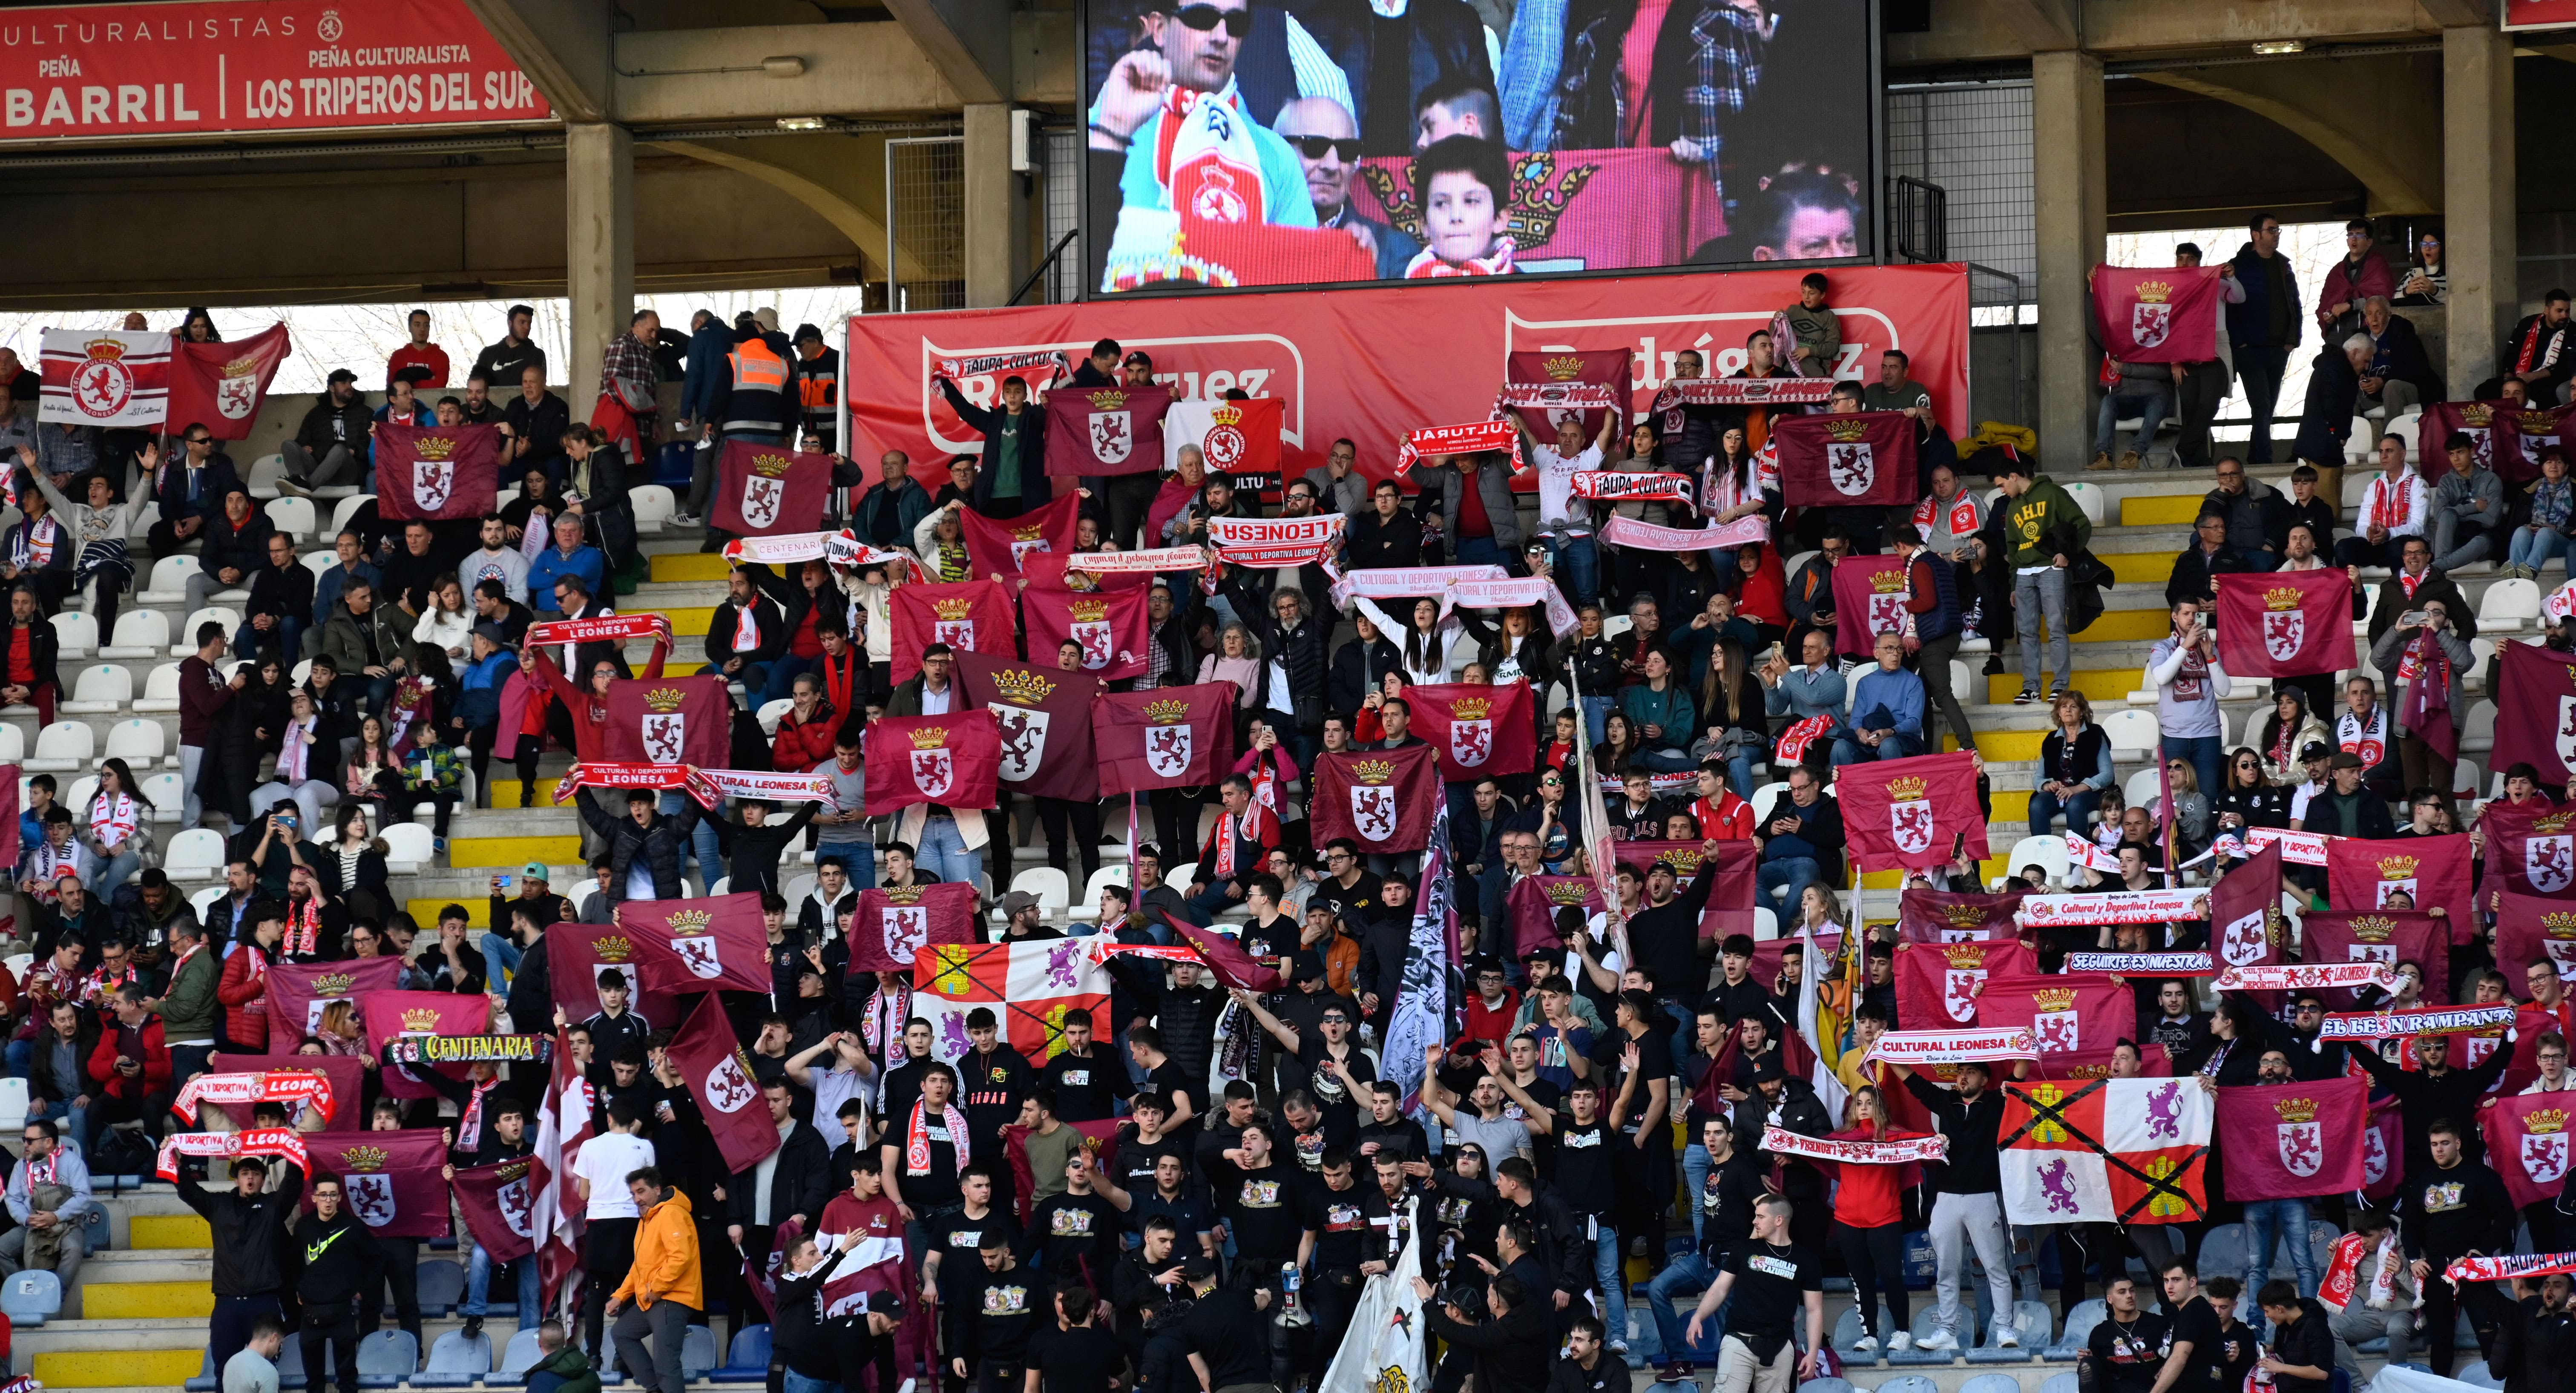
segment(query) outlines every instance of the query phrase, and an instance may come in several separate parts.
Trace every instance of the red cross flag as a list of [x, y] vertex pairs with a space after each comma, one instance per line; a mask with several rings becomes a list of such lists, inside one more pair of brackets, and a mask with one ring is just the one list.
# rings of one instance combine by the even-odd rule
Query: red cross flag
[[1240, 689], [1230, 681], [1098, 695], [1093, 710], [1101, 795], [1113, 797], [1134, 790], [1215, 784], [1234, 761], [1232, 708]]
[[2091, 278], [2094, 307], [2105, 347], [2113, 359], [2143, 363], [2201, 363], [2216, 359], [2217, 306], [2221, 280], [2213, 268], [2129, 268], [2097, 264]]
[[2231, 674], [2258, 676], [2294, 676], [2333, 673], [2356, 665], [2351, 616], [2352, 584], [2340, 567], [2329, 566], [2316, 570], [2215, 576], [2220, 664]]
[[681, 900], [626, 901], [615, 908], [616, 926], [632, 935], [639, 948], [645, 985], [660, 994], [727, 990], [767, 993], [774, 989], [760, 893], [745, 892]]
[[[2571, 1164], [2571, 1144], [2576, 1144], [2576, 1107], [2563, 1092], [2488, 1098], [2481, 1103], [2478, 1120], [2490, 1162], [2517, 1206], [2556, 1201], [2561, 1192]], [[2229, 1175], [2229, 1193], [2233, 1195], [2233, 1168]]]
[[1534, 768], [1535, 750], [1531, 691], [1525, 679], [1496, 684], [1442, 684], [1409, 686], [1405, 693], [1415, 731], [1436, 753], [1444, 782], [1527, 774]]
[[1979, 861], [1988, 855], [1985, 814], [1977, 799], [1977, 773], [1973, 754], [1959, 752], [1852, 764], [1837, 771], [1836, 783], [1846, 832], [1854, 860], [1862, 870], [1921, 869], [1945, 863], [1960, 855]]
[[2004, 1085], [2006, 1112], [1999, 1129], [2002, 1190], [2007, 1219], [2014, 1224], [2091, 1223], [2189, 1223], [2206, 1218], [2204, 1163], [2213, 1123], [2214, 1105], [2195, 1080], [2166, 1078]]
[[[2401, 893], [2410, 897], [2414, 911], [2444, 910], [2452, 946], [2463, 946], [2476, 939], [2480, 926], [2473, 914], [2470, 837], [2466, 833], [2441, 836], [2389, 839], [2333, 838], [2328, 845], [2329, 903], [2347, 911], [2387, 907], [2391, 898]], [[2436, 992], [2427, 1000], [2448, 1000]]]
[[1916, 422], [1899, 411], [1775, 417], [1770, 428], [1779, 458], [1785, 502], [1790, 506], [1901, 506], [1914, 502], [1917, 486]]
[[958, 583], [915, 582], [894, 588], [890, 598], [892, 633], [890, 680], [901, 685], [920, 671], [920, 656], [925, 646], [936, 641], [958, 650], [1013, 657], [1016, 625], [1009, 593], [999, 581], [981, 580]]
[[675, 677], [613, 679], [607, 697], [608, 719], [602, 732], [601, 759], [611, 762], [728, 767], [732, 735], [731, 702], [725, 677], [709, 673]]
[[382, 420], [373, 427], [380, 515], [386, 520], [475, 518], [490, 512], [497, 487], [500, 441], [498, 425], [423, 427]]
[[[2576, 662], [2535, 643], [2509, 642], [2502, 644], [2492, 762], [2497, 769], [2528, 761], [2541, 772], [2541, 782], [2556, 784], [2576, 780]], [[2541, 814], [2500, 801], [2488, 804], [2480, 819], [2488, 829], [2488, 858], [2491, 871], [2502, 860], [2507, 874], [2516, 874], [2513, 857], [2499, 857], [2495, 814], [2504, 813], [2513, 825], [2525, 825], [2537, 817], [2557, 823], [2545, 835], [2552, 839], [2552, 863], [2539, 874], [2526, 876], [2537, 893], [2559, 893], [2576, 885], [2576, 853], [2576, 839], [2570, 836], [2568, 822], [2576, 815], [2550, 810]]]
[[833, 468], [829, 455], [796, 451], [785, 446], [729, 440], [723, 446], [710, 520], [713, 528], [740, 536], [761, 536], [812, 531], [830, 491]]
[[[368, 1054], [381, 1059], [386, 1043], [397, 1038], [424, 1036], [467, 1036], [485, 1033], [490, 1025], [492, 999], [484, 994], [429, 991], [367, 991], [357, 996]], [[440, 1096], [433, 1086], [415, 1079], [400, 1068], [379, 1069], [385, 1093], [394, 1097], [419, 1099]], [[471, 1066], [464, 1064], [432, 1065], [451, 1078], [465, 1079]]]
[[1883, 633], [1905, 634], [1909, 629], [1907, 559], [1891, 554], [1847, 557], [1833, 567], [1831, 574], [1832, 603], [1836, 616], [1837, 652], [1864, 657], [1872, 655], [1877, 634]]
[[1169, 388], [1116, 386], [1093, 388], [1058, 387], [1046, 394], [1045, 473], [1054, 476], [1099, 476], [1156, 473], [1164, 461], [1163, 419], [1174, 398]]
[[1364, 851], [1375, 854], [1422, 850], [1427, 846], [1439, 787], [1435, 754], [1429, 745], [1414, 745], [1402, 749], [1319, 754], [1315, 774], [1315, 794], [1309, 811], [1318, 844], [1345, 835], [1356, 841]]
[[312, 1177], [336, 1176], [341, 1180], [348, 1208], [374, 1238], [438, 1238], [449, 1233], [448, 1188], [441, 1171], [447, 1159], [444, 1133], [436, 1129], [404, 1129], [392, 1131], [326, 1132], [308, 1134], [304, 1137]]
[[668, 1055], [699, 1105], [727, 1172], [737, 1173], [751, 1169], [780, 1145], [780, 1137], [718, 997], [711, 993], [701, 997], [698, 1006], [668, 1045]]
[[1108, 1004], [1109, 979], [1086, 939], [982, 945], [937, 945], [924, 949], [915, 963], [912, 1010], [932, 1024], [935, 1056], [952, 1065], [971, 1048], [964, 1019], [978, 1007], [992, 1010], [1000, 1023], [1000, 1042], [1018, 1050], [1031, 1066], [1041, 1066], [1060, 1050], [1065, 1021], [1081, 1014], [1097, 1022]]
[[2230, 1200], [2250, 1201], [2318, 1197], [2355, 1191], [2364, 1187], [2364, 1135], [2367, 1130], [2368, 1081], [2357, 1076], [2313, 1082], [2223, 1088], [2218, 1091], [2214, 1131], [2226, 1160], [2225, 1193]]
[[950, 715], [882, 718], [868, 726], [865, 755], [866, 813], [879, 817], [920, 802], [956, 808], [987, 808], [994, 804], [1000, 753], [999, 726], [991, 710], [974, 710]]
[[2036, 975], [2036, 956], [2015, 938], [1937, 944], [1902, 942], [1894, 949], [1894, 973], [1899, 1002], [1899, 1016], [1912, 1028], [1943, 1029], [1979, 1025], [1978, 995], [1991, 977]]
[[974, 941], [976, 889], [970, 884], [945, 882], [923, 886], [870, 888], [861, 892], [853, 917], [850, 940], [849, 971], [853, 974], [864, 972], [912, 971], [918, 953], [932, 946], [969, 944]]

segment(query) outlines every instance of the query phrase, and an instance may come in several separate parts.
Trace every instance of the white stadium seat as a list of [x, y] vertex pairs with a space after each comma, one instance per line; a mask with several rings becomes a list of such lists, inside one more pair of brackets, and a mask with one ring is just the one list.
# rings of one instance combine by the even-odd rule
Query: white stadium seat
[[226, 859], [225, 842], [222, 834], [205, 827], [183, 830], [172, 838], [164, 858], [163, 868], [171, 878], [185, 880], [220, 879]]
[[638, 533], [658, 534], [668, 520], [677, 514], [677, 504], [670, 487], [654, 484], [646, 484], [630, 489], [629, 499]]
[[193, 554], [181, 553], [161, 558], [154, 562], [147, 580], [135, 598], [140, 606], [185, 604], [187, 578], [201, 571], [199, 559]]
[[2111, 713], [2102, 722], [2115, 758], [2144, 756], [2158, 749], [2160, 730], [2157, 717], [2152, 710], [2127, 709]]
[[[162, 662], [151, 669], [146, 677], [144, 694], [132, 702], [133, 708], [139, 712], [173, 712], [179, 710], [179, 664], [175, 662]], [[155, 655], [162, 645], [156, 644], [152, 648]]]
[[133, 685], [130, 670], [117, 664], [96, 664], [82, 668], [76, 680], [71, 698], [59, 703], [57, 710], [66, 714], [117, 713], [132, 701]]
[[96, 619], [83, 611], [65, 610], [54, 615], [50, 621], [61, 657], [86, 659], [99, 647], [99, 632]]
[[316, 511], [310, 498], [282, 497], [265, 503], [265, 511], [274, 527], [289, 534], [293, 541], [299, 545], [310, 542], [317, 529]]
[[243, 618], [237, 610], [223, 606], [208, 606], [190, 612], [171, 643], [170, 656], [182, 659], [195, 653], [194, 636], [201, 625], [208, 622], [219, 623], [228, 637], [240, 627]]
[[167, 748], [166, 731], [158, 720], [134, 718], [118, 722], [110, 728], [101, 760], [109, 757], [124, 758], [130, 767], [139, 765], [146, 769], [162, 760]]
[[185, 785], [180, 774], [176, 772], [161, 772], [142, 779], [143, 796], [153, 805], [153, 820], [157, 822], [174, 823], [180, 821], [184, 810]]
[[2494, 581], [2485, 591], [2479, 603], [2477, 626], [2480, 632], [2511, 633], [2529, 627], [2537, 627], [2542, 597], [2540, 589], [2534, 581], [2517, 577]]
[[22, 768], [30, 772], [71, 772], [85, 767], [95, 754], [94, 734], [85, 722], [59, 720], [39, 731], [34, 755], [23, 761]]
[[348, 527], [351, 520], [363, 506], [374, 501], [374, 496], [352, 491], [339, 496], [334, 508], [330, 524], [330, 533], [333, 538]]
[[[128, 610], [118, 615], [111, 642], [99, 650], [103, 658], [144, 659], [160, 657], [171, 644], [169, 620], [160, 609], [145, 608]], [[185, 598], [182, 594], [165, 603], [183, 603]], [[172, 692], [175, 698], [175, 670], [174, 666]]]

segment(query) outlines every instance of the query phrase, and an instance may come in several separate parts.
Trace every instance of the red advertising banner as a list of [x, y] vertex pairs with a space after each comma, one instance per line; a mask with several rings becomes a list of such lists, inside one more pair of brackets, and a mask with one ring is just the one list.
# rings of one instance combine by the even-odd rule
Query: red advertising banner
[[719, 477], [712, 496], [710, 524], [719, 530], [739, 536], [759, 536], [812, 531], [829, 495], [833, 466], [828, 455], [793, 450], [780, 446], [734, 440], [726, 442], [719, 463]]
[[169, 376], [168, 421], [170, 434], [179, 434], [192, 425], [203, 425], [215, 440], [245, 439], [276, 371], [290, 347], [288, 329], [281, 323], [245, 340], [199, 344], [174, 340]]
[[976, 890], [973, 885], [957, 882], [922, 886], [874, 888], [862, 891], [852, 920], [849, 972], [910, 971], [920, 950], [927, 945], [974, 943]]
[[[930, 385], [941, 360], [1064, 350], [1081, 357], [1103, 335], [1154, 354], [1159, 379], [1185, 397], [1215, 397], [1232, 388], [1283, 401], [1281, 472], [1293, 475], [1320, 464], [1336, 436], [1359, 441], [1361, 471], [1373, 480], [1389, 476], [1398, 430], [1414, 423], [1483, 419], [1515, 352], [1631, 351], [1634, 388], [1647, 401], [1670, 380], [1673, 355], [1707, 340], [1713, 378], [1743, 369], [1745, 335], [1798, 298], [1798, 269], [1565, 280], [1466, 278], [1440, 285], [1094, 302], [998, 310], [852, 317], [842, 380], [851, 415], [850, 457], [869, 463], [891, 448], [917, 459], [982, 452], [983, 444]], [[1889, 347], [1911, 354], [1911, 376], [1929, 389], [1943, 427], [1956, 439], [1973, 429], [1967, 393], [1969, 294], [1964, 265], [1835, 268], [1833, 295], [1845, 343], [1834, 376], [1856, 376]], [[1017, 369], [1000, 367], [956, 376], [960, 392], [981, 406], [998, 402], [1001, 379]], [[1427, 358], [1416, 350], [1425, 314], [1438, 315], [1443, 351]]]
[[1860, 412], [1840, 414], [1783, 417], [1772, 422], [1772, 442], [1777, 446], [1784, 500], [1790, 506], [1905, 506], [1917, 501], [1916, 422], [1898, 412]]
[[2097, 264], [2090, 279], [2098, 327], [2111, 358], [2140, 363], [2196, 363], [2216, 360], [2217, 303], [2221, 293], [2219, 273], [2213, 268], [2131, 268]]
[[443, 127], [546, 121], [552, 109], [463, 0], [372, 0], [363, 5], [280, 3], [276, 0], [214, 0], [210, 2], [109, 7], [67, 5], [9, 11], [7, 43], [0, 46], [0, 137], [12, 141], [89, 141], [182, 135]]
[[1436, 751], [1444, 782], [1530, 773], [1535, 759], [1530, 686], [1524, 679], [1498, 684], [1439, 684], [1408, 687], [1405, 694], [1416, 733]]
[[2339, 567], [2328, 566], [2315, 570], [2214, 576], [2219, 623], [2217, 631], [2222, 665], [2228, 673], [2255, 676], [2295, 676], [2333, 673], [2356, 665], [2351, 620], [2352, 579]]
[[[1873, 654], [1877, 633], [1905, 634], [1909, 618], [1906, 603], [1909, 595], [1907, 559], [1890, 553], [1864, 556], [1847, 556], [1831, 570], [1832, 603], [1837, 621], [1835, 634], [1837, 652], [1867, 658]], [[1849, 679], [1856, 683], [1862, 673], [1853, 673]]]
[[480, 517], [491, 510], [497, 487], [500, 438], [498, 425], [421, 427], [384, 420], [374, 427], [379, 507], [382, 518], [447, 520]]
[[2576, 0], [2503, 0], [2502, 26], [2505, 30], [2540, 29], [2576, 26]]

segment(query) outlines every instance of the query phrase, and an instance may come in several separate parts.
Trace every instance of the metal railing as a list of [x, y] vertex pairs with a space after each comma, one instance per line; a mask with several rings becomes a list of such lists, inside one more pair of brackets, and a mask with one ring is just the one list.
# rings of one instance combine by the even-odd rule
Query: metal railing
[[1947, 261], [1947, 197], [1945, 188], [1921, 178], [1902, 175], [1889, 179], [1888, 200], [1889, 245], [1894, 258], [1915, 263], [1933, 263]]
[[[2032, 359], [2024, 353], [2026, 344], [2035, 335], [2035, 325], [2025, 323], [2025, 306], [2031, 303], [2021, 277], [1973, 261], [1967, 265], [1971, 280], [1971, 304], [1985, 309], [1985, 315], [1972, 310], [1971, 351], [1971, 415], [1975, 420], [1998, 419], [2021, 425], [2031, 425], [2029, 367]], [[1982, 377], [1973, 370], [1977, 360], [1988, 355], [1979, 351], [1979, 344], [1999, 337], [2004, 341], [1995, 355], [2005, 361], [2009, 391], [1999, 391], [1991, 384], [1991, 373]], [[1978, 323], [1987, 317], [2000, 322]]]

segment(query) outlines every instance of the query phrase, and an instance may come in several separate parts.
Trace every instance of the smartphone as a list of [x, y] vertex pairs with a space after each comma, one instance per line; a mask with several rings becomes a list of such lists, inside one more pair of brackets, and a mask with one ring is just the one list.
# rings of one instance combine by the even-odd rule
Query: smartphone
[[496, 877], [499, 888], [506, 891], [514, 887], [514, 876], [507, 874], [503, 874]]
[[2414, 610], [2402, 614], [2397, 622], [2400, 627], [2414, 627], [2421, 626], [2427, 622], [2429, 615], [2427, 611], [2421, 610]]

